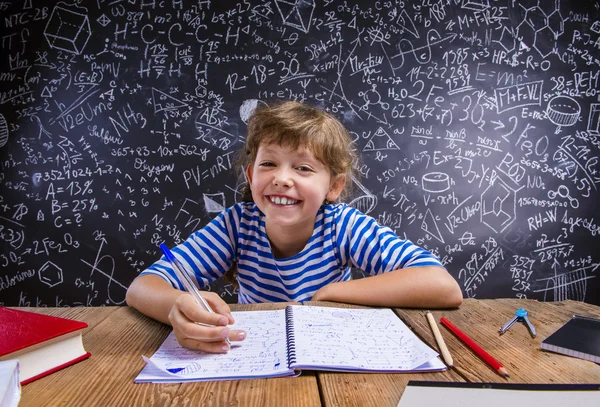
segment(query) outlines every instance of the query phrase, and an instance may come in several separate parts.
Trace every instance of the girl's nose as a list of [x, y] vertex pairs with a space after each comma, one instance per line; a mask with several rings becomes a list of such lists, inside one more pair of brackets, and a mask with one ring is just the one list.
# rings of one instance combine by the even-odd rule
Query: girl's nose
[[289, 187], [293, 186], [293, 181], [288, 171], [282, 170], [276, 172], [273, 179], [273, 185], [278, 186], [282, 186]]

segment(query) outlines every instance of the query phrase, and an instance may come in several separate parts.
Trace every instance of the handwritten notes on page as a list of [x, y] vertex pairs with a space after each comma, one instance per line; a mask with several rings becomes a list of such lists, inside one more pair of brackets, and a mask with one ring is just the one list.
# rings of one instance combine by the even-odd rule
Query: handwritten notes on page
[[232, 342], [232, 349], [226, 354], [213, 354], [187, 349], [180, 346], [172, 332], [163, 343], [157, 352], [149, 359], [147, 364], [135, 380], [135, 382], [176, 382], [271, 377], [294, 375], [293, 370], [288, 367], [287, 352], [285, 310], [270, 310], [268, 311], [234, 312], [232, 314], [236, 322], [231, 328], [244, 329], [247, 333], [247, 339], [241, 342]]
[[145, 359], [147, 364], [134, 382], [174, 382], [291, 376], [295, 374], [295, 369], [380, 372], [408, 372], [445, 370], [445, 365], [437, 358], [438, 354], [424, 343], [389, 309], [356, 309], [308, 306], [288, 306], [285, 310], [233, 312], [236, 323], [231, 327], [247, 330], [247, 340], [233, 343], [230, 352], [226, 354], [213, 354], [181, 348], [172, 332], [167, 338], [156, 353], [149, 359]]
[[445, 369], [443, 363], [437, 358], [438, 354], [418, 338], [396, 315], [391, 309], [352, 309], [305, 306], [290, 306], [295, 339], [296, 361], [294, 367], [301, 369], [336, 370], [351, 371], [424, 371]]

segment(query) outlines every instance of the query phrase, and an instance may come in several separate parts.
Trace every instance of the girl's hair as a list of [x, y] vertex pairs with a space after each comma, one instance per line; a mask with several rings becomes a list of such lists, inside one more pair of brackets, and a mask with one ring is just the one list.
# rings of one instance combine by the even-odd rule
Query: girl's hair
[[[343, 200], [349, 192], [349, 188], [352, 183], [353, 165], [357, 158], [352, 141], [348, 132], [342, 124], [333, 116], [319, 109], [303, 103], [292, 101], [284, 101], [273, 106], [259, 105], [248, 120], [248, 132], [245, 145], [245, 150], [239, 159], [241, 167], [245, 169], [250, 164], [254, 163], [260, 146], [275, 144], [293, 149], [306, 148], [321, 162], [328, 167], [333, 177], [342, 174], [346, 174], [346, 184], [339, 200]], [[249, 185], [246, 184], [242, 191], [242, 202], [253, 202]]]

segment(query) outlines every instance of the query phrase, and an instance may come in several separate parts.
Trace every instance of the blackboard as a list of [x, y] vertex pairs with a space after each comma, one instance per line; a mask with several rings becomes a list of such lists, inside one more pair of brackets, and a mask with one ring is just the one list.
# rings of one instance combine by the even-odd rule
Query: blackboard
[[[129, 0], [57, 2], [22, 0], [0, 2], [0, 304], [17, 306], [79, 306], [124, 305], [127, 285], [159, 256], [158, 244], [176, 245], [238, 199], [242, 182], [234, 158], [245, 139], [247, 117], [256, 106], [280, 99], [300, 100], [331, 112], [348, 127], [362, 156], [349, 203], [439, 256], [468, 298], [515, 297], [549, 301], [571, 299], [600, 304], [599, 275], [600, 91], [600, 6], [596, 1], [552, 0], [287, 1]], [[208, 288], [235, 303], [236, 289], [221, 280]]]

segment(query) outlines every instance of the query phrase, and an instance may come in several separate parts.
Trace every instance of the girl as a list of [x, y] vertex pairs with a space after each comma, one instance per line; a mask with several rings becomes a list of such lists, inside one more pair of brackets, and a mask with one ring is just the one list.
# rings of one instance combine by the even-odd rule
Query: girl
[[[386, 307], [456, 307], [462, 303], [462, 293], [457, 283], [432, 254], [406, 240], [399, 239], [391, 229], [378, 225], [374, 219], [344, 204], [333, 204], [343, 193], [350, 182], [354, 154], [350, 136], [341, 123], [325, 112], [298, 102], [286, 102], [273, 107], [259, 107], [249, 120], [245, 156], [248, 189], [243, 201], [227, 209], [172, 251], [193, 275], [201, 288], [221, 277], [236, 263], [239, 288], [239, 303], [322, 300]], [[185, 347], [211, 352], [228, 352], [228, 341], [244, 340], [245, 332], [226, 328], [233, 322], [229, 307], [218, 295], [208, 292], [202, 293], [216, 313], [207, 313], [186, 293], [164, 257], [136, 277], [127, 292], [127, 303], [150, 317], [171, 325], [180, 344]], [[359, 268], [372, 276], [352, 281], [350, 267]]]

